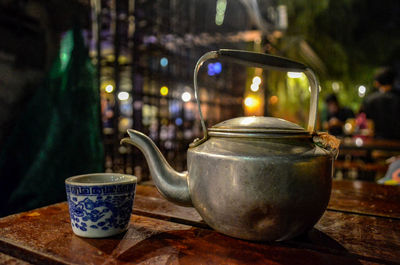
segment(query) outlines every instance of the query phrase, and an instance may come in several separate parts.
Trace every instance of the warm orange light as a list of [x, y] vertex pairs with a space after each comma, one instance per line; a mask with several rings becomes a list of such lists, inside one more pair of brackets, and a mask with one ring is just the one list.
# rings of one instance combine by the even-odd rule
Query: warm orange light
[[257, 99], [253, 97], [249, 96], [245, 98], [244, 103], [247, 107], [254, 107], [258, 105], [259, 103]]
[[277, 96], [273, 95], [275, 96], [272, 96], [270, 97], [269, 102], [271, 105], [277, 104], [279, 100]]

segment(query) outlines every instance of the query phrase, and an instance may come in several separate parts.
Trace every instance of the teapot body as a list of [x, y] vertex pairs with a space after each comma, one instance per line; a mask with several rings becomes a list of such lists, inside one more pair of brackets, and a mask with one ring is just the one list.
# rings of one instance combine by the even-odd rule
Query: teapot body
[[[155, 184], [160, 192], [170, 201], [187, 206], [193, 205], [207, 223], [217, 231], [238, 238], [261, 241], [290, 239], [312, 227], [324, 213], [330, 197], [333, 162], [333, 153], [319, 147], [312, 141], [312, 136], [316, 134], [315, 127], [317, 118], [319, 87], [318, 80], [311, 69], [300, 63], [285, 58], [245, 51], [221, 49], [204, 54], [197, 62], [194, 72], [194, 94], [197, 104], [201, 124], [204, 134], [203, 138], [193, 141], [188, 151], [188, 172], [176, 172], [167, 162], [150, 138], [135, 130], [128, 130], [129, 138], [122, 139], [121, 143], [129, 143], [139, 148], [144, 154]], [[307, 130], [298, 125], [282, 119], [270, 117], [240, 117], [221, 122], [208, 130], [202, 114], [200, 101], [198, 97], [197, 76], [199, 69], [206, 60], [220, 58], [231, 59], [246, 66], [270, 68], [280, 71], [302, 72], [308, 77], [311, 93]], [[318, 142], [324, 146], [325, 142]]]
[[315, 145], [310, 137], [301, 137], [261, 139], [257, 138], [249, 139], [230, 137], [210, 137], [207, 141], [188, 150], [188, 185], [192, 204], [200, 214], [206, 223], [219, 232], [235, 237], [249, 240], [264, 241], [290, 239], [313, 227], [325, 211], [330, 198], [333, 158], [327, 151]]

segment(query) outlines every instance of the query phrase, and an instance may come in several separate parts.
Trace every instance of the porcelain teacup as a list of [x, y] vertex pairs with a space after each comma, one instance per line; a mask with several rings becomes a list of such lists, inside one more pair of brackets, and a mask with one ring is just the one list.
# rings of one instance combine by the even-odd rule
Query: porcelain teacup
[[66, 190], [72, 229], [75, 234], [82, 237], [94, 238], [109, 237], [126, 231], [128, 226], [132, 210], [137, 180], [135, 176], [125, 174], [109, 173], [96, 173], [74, 176], [65, 180]]

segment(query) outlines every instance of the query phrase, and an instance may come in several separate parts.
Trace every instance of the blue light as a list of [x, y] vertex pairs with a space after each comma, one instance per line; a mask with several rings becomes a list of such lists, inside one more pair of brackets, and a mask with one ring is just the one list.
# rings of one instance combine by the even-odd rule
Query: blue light
[[175, 120], [175, 124], [178, 126], [181, 126], [183, 122], [182, 119], [183, 118], [178, 118]]
[[176, 117], [180, 111], [180, 101], [178, 100], [172, 100], [169, 105], [169, 111], [171, 114], [171, 115]]
[[220, 62], [215, 62], [217, 63], [209, 63], [208, 66], [208, 74], [209, 76], [213, 76], [221, 73], [222, 69], [222, 66]]
[[215, 74], [214, 68], [212, 63], [209, 63], [208, 66], [208, 75], [210, 76], [214, 76]]
[[221, 73], [222, 69], [222, 66], [220, 62], [216, 62], [215, 64], [214, 62], [214, 70], [215, 74], [217, 74]]
[[166, 67], [168, 64], [168, 59], [164, 57], [160, 59], [160, 64], [162, 67]]

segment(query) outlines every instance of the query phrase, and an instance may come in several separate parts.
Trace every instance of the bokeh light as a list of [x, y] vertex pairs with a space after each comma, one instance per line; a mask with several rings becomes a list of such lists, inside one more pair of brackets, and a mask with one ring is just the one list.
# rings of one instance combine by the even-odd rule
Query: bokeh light
[[258, 104], [258, 100], [256, 98], [249, 96], [245, 98], [244, 102], [245, 106], [250, 107], [256, 107]]
[[274, 95], [270, 97], [269, 102], [271, 105], [274, 105], [278, 103], [279, 99], [276, 95]]
[[123, 92], [119, 92], [118, 95], [118, 99], [122, 101], [124, 100], [128, 100], [129, 98], [129, 93], [124, 91]]
[[114, 89], [114, 87], [110, 84], [105, 87], [105, 92], [110, 93], [112, 93]]
[[221, 73], [222, 69], [222, 64], [220, 62], [216, 62], [214, 63], [209, 63], [207, 67], [208, 67], [208, 74], [209, 76], [213, 76]]
[[188, 92], [184, 92], [181, 97], [184, 102], [189, 102], [191, 99], [191, 94]]
[[166, 67], [168, 64], [168, 59], [165, 57], [164, 57], [160, 59], [160, 64], [162, 67]]
[[162, 86], [160, 89], [160, 94], [163, 96], [169, 95], [168, 94], [169, 91], [167, 86]]
[[254, 78], [253, 76], [252, 83], [256, 85], [260, 85], [261, 83], [261, 78], [259, 76], [255, 76]]
[[358, 88], [358, 93], [359, 97], [364, 97], [366, 93], [366, 87], [364, 85], [360, 85]]
[[183, 122], [182, 118], [176, 118], [175, 123], [177, 126], [181, 126], [183, 123]]
[[288, 72], [287, 75], [289, 78], [302, 78], [304, 74], [301, 72]]
[[250, 88], [252, 90], [250, 91], [257, 92], [259, 89], [259, 85], [254, 83], [253, 83]]

